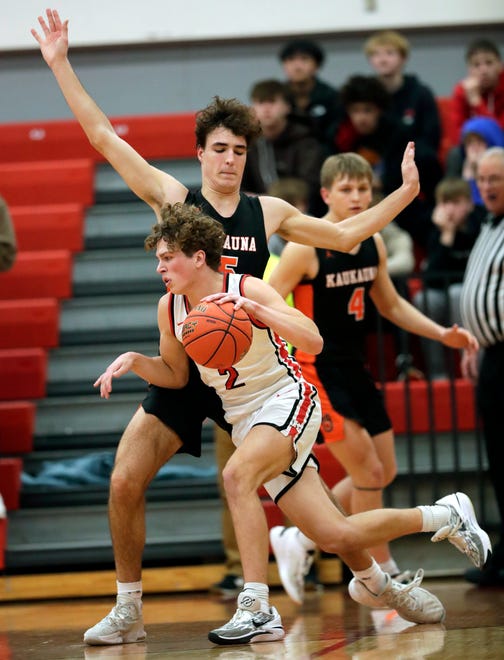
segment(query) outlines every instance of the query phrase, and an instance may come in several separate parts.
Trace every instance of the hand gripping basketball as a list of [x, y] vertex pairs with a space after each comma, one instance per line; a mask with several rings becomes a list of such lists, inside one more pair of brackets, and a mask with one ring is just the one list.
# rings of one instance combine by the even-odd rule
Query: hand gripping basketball
[[211, 302], [201, 302], [192, 309], [185, 319], [182, 332], [182, 342], [187, 353], [196, 363], [209, 368], [224, 369], [237, 363], [245, 356], [250, 347], [252, 339], [252, 324], [248, 315], [242, 308], [234, 309], [235, 302], [226, 302], [222, 304]]

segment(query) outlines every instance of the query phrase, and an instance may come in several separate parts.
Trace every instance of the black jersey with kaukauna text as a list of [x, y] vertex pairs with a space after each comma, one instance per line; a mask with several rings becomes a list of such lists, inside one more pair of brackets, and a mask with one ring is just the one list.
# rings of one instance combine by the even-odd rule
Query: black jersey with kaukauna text
[[369, 292], [377, 275], [379, 257], [374, 238], [371, 237], [362, 242], [356, 255], [318, 248], [316, 250], [319, 266], [318, 273], [314, 279], [300, 283], [294, 291], [294, 302], [296, 307], [314, 320], [324, 340], [323, 352], [315, 356], [296, 350], [297, 361], [320, 364], [335, 363], [352, 360], [365, 361], [365, 340], [368, 328], [366, 321], [367, 308], [370, 303]]
[[184, 202], [196, 206], [205, 214], [219, 221], [223, 226], [227, 236], [221, 260], [223, 271], [248, 274], [262, 279], [269, 257], [269, 253], [262, 208], [258, 198], [241, 193], [239, 203], [233, 215], [229, 218], [221, 216], [203, 196], [200, 190], [189, 192]]

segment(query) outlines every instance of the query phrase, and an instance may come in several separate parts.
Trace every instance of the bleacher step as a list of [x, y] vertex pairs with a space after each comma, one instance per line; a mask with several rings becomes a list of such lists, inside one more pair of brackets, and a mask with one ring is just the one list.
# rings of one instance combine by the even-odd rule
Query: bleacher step
[[121, 291], [115, 296], [105, 296], [78, 298], [66, 301], [62, 304], [60, 320], [60, 345], [81, 345], [110, 342], [157, 341], [159, 336], [157, 321], [157, 305], [161, 294], [152, 293], [136, 294], [129, 294], [125, 291]]
[[150, 231], [152, 225], [156, 222], [156, 218], [151, 208], [145, 203], [141, 201], [123, 203], [97, 204], [87, 210], [85, 222], [85, 243], [86, 249], [131, 247], [135, 247], [140, 252], [143, 248], [144, 240]]
[[[34, 569], [40, 567], [48, 568], [66, 566], [82, 567], [113, 562], [106, 504], [89, 506], [74, 506], [43, 509], [22, 509], [13, 513], [9, 518], [9, 538], [6, 556], [6, 564], [10, 570], [24, 568]], [[222, 556], [221, 532], [220, 523], [221, 507], [219, 498], [202, 498], [187, 505], [186, 501], [151, 502], [147, 508], [146, 518], [147, 526], [147, 539], [144, 557], [144, 562], [155, 561], [166, 562], [170, 560], [217, 556]]]
[[[119, 354], [130, 350], [151, 356], [158, 355], [158, 341], [146, 342], [113, 343], [100, 345], [96, 344], [84, 346], [66, 346], [52, 350], [49, 355], [47, 389], [48, 395], [99, 394], [93, 386], [94, 381]], [[145, 392], [145, 382], [132, 372], [131, 372], [114, 381], [113, 394], [124, 392]]]
[[74, 260], [73, 275], [73, 293], [76, 297], [89, 296], [116, 295], [120, 292], [137, 293], [158, 293], [160, 297], [166, 290], [156, 271], [157, 262], [153, 253], [143, 251], [138, 248], [117, 248], [110, 249], [87, 251], [76, 256]]

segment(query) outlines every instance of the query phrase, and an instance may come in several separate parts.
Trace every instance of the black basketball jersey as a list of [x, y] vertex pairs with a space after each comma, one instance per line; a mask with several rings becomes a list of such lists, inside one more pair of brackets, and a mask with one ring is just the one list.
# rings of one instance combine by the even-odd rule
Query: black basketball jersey
[[342, 361], [365, 361], [365, 338], [367, 333], [366, 314], [369, 303], [369, 291], [376, 278], [379, 258], [375, 241], [372, 236], [361, 243], [359, 251], [354, 255], [320, 248], [316, 249], [319, 267], [316, 277], [312, 280], [300, 283], [294, 291], [295, 306], [316, 322], [324, 341], [324, 349], [317, 357], [299, 351], [295, 353], [299, 362], [338, 363]]
[[240, 201], [234, 214], [228, 218], [221, 216], [203, 196], [200, 189], [196, 191], [189, 191], [185, 203], [193, 205], [201, 209], [204, 213], [220, 222], [223, 226], [227, 236], [221, 261], [223, 270], [229, 272], [248, 274], [262, 279], [269, 257], [269, 253], [262, 208], [258, 198], [240, 192]]

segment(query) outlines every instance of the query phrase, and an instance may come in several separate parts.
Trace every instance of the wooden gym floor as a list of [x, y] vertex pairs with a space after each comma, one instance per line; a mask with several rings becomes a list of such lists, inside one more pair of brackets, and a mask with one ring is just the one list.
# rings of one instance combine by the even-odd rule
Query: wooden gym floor
[[446, 623], [433, 625], [414, 625], [404, 621], [393, 611], [364, 609], [349, 598], [345, 585], [325, 586], [322, 593], [308, 592], [303, 607], [295, 606], [279, 587], [272, 588], [270, 599], [282, 615], [286, 636], [284, 641], [240, 646], [217, 647], [207, 640], [207, 632], [227, 621], [235, 611], [235, 602], [222, 600], [205, 592], [184, 593], [165, 595], [145, 594], [144, 599], [144, 617], [148, 640], [144, 643], [107, 647], [88, 647], [82, 643], [82, 632], [107, 614], [113, 603], [112, 596], [55, 600], [3, 602], [0, 607], [0, 660], [59, 660], [126, 657], [130, 660], [224, 658], [228, 660], [278, 659], [352, 658], [356, 660], [385, 660], [419, 658], [458, 659], [504, 659], [504, 588], [478, 589], [458, 578], [442, 579], [424, 579], [424, 585], [435, 593], [443, 602], [447, 611]]

